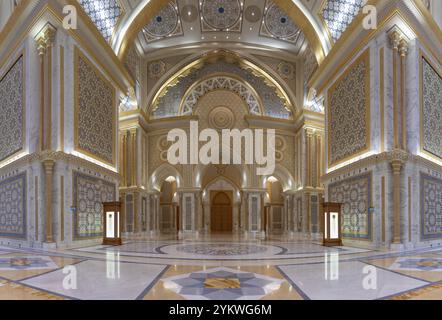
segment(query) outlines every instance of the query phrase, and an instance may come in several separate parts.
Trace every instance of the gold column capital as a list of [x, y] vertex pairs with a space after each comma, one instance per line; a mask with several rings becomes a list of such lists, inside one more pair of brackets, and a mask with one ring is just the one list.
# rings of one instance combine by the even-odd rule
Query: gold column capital
[[54, 164], [55, 166], [55, 161], [53, 160], [44, 160], [43, 163], [43, 165], [45, 169], [45, 173], [47, 174], [51, 174], [53, 172]]
[[399, 48], [399, 52], [401, 56], [401, 57], [405, 57], [408, 53], [408, 42], [404, 39], [402, 38], [399, 43], [398, 50]]
[[399, 160], [393, 160], [391, 163], [392, 168], [393, 170], [393, 174], [397, 175], [400, 174], [401, 170], [403, 166], [403, 161]]
[[47, 23], [37, 35], [35, 39], [37, 46], [37, 50], [38, 54], [42, 57], [46, 54], [48, 48], [52, 47], [55, 41], [55, 37], [57, 29], [49, 23]]
[[388, 34], [388, 36], [390, 40], [390, 44], [391, 44], [393, 49], [396, 50], [400, 49], [399, 48], [399, 45], [402, 38], [400, 33], [395, 29], [392, 29]]

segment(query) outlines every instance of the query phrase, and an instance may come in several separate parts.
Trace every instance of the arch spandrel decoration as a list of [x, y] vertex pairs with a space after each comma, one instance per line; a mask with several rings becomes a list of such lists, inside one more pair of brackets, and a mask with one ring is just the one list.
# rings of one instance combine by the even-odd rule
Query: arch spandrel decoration
[[262, 104], [258, 95], [252, 87], [246, 83], [227, 75], [219, 75], [217, 76], [213, 76], [202, 80], [190, 88], [183, 97], [180, 108], [179, 115], [192, 115], [195, 108], [200, 98], [206, 94], [213, 91], [222, 89], [231, 91], [237, 94], [245, 101], [248, 106], [250, 114], [257, 115], [263, 115]]
[[[179, 111], [182, 105], [181, 98], [186, 97], [190, 87], [195, 87], [199, 79], [212, 77], [221, 74], [237, 80], [246, 85], [240, 90], [248, 89], [254, 94], [247, 97], [250, 99], [254, 97], [260, 102], [261, 108], [260, 113], [255, 112], [256, 106], [251, 108], [252, 114], [284, 119], [291, 119], [298, 110], [285, 88], [266, 71], [255, 63], [233, 52], [222, 50], [216, 50], [203, 55], [189, 63], [171, 76], [169, 76], [153, 97], [151, 101], [145, 109], [146, 114], [149, 114], [151, 119], [157, 119], [182, 115]], [[176, 96], [179, 96], [178, 106], [174, 107]], [[184, 112], [189, 115], [190, 109]], [[163, 109], [167, 109], [164, 115]]]

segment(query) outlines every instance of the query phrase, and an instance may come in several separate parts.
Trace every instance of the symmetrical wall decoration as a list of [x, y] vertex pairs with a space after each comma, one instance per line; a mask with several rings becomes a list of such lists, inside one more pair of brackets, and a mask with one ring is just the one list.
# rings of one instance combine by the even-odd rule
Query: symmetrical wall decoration
[[148, 68], [149, 74], [148, 72], [149, 78], [155, 79], [159, 78], [164, 75], [164, 74], [166, 71], [166, 65], [164, 61], [158, 60], [159, 61], [154, 61], [149, 64]]
[[235, 122], [235, 118], [234, 115], [230, 109], [226, 107], [215, 107], [217, 108], [213, 109], [209, 115], [209, 121], [211, 128], [218, 129], [216, 130], [228, 129], [232, 129]]
[[24, 144], [24, 73], [23, 75], [24, 60], [22, 55], [0, 80], [0, 161], [4, 160], [22, 149]]
[[242, 0], [203, 0], [200, 4], [200, 9], [202, 17], [201, 22], [201, 29], [203, 32], [212, 31], [218, 31], [241, 32], [242, 24], [243, 5]]
[[109, 0], [105, 1], [99, 0], [77, 0], [91, 19], [108, 43], [112, 39], [113, 31], [117, 23], [119, 18], [123, 14], [122, 9], [120, 5], [117, 0]]
[[369, 75], [370, 71], [370, 66], [369, 49], [356, 60], [334, 84], [328, 91], [328, 160], [330, 166], [344, 161], [350, 158], [364, 153], [370, 149], [370, 79]]
[[27, 176], [25, 172], [16, 176], [12, 177], [0, 182], [0, 236], [5, 237], [26, 239], [27, 194]]
[[323, 7], [322, 11], [320, 15], [324, 21], [327, 26], [331, 36], [335, 43], [341, 36], [350, 24], [360, 11], [364, 5], [364, 0], [326, 0]]
[[283, 136], [277, 135], [275, 139], [275, 158], [278, 163], [283, 161], [284, 159], [284, 154], [287, 148], [287, 144], [285, 139]]
[[234, 79], [244, 79], [254, 91], [258, 93], [263, 107], [263, 114], [270, 117], [289, 119], [292, 117], [292, 112], [288, 110], [286, 101], [281, 98], [279, 91], [269, 85], [266, 80], [261, 77], [254, 74], [253, 71], [247, 70], [235, 63], [229, 63], [223, 60], [217, 62], [205, 64], [202, 68], [195, 70], [184, 76], [179, 78], [177, 82], [170, 86], [164, 94], [157, 99], [159, 100], [152, 102], [155, 107], [151, 116], [156, 119], [169, 117], [178, 116], [182, 106], [181, 101], [191, 87], [195, 85], [199, 80], [222, 74]]
[[296, 68], [294, 64], [287, 62], [283, 61], [278, 64], [277, 69], [278, 72], [281, 77], [287, 80], [292, 80], [295, 78], [296, 72]]
[[151, 42], [162, 39], [172, 37], [179, 36], [183, 35], [182, 25], [178, 7], [175, 1], [172, 1], [159, 12], [143, 29], [143, 33], [147, 42]]
[[270, 2], [266, 5], [267, 9], [264, 13], [264, 22], [261, 26], [260, 35], [287, 41], [292, 42], [297, 42], [298, 38], [301, 34], [301, 30], [288, 16], [283, 10], [279, 8], [276, 4]]
[[75, 146], [77, 150], [87, 155], [112, 165], [115, 164], [115, 147], [116, 110], [115, 89], [112, 85], [92, 63], [77, 47], [75, 53], [75, 112]]
[[260, 104], [260, 99], [256, 92], [251, 87], [236, 79], [226, 76], [215, 76], [204, 80], [191, 88], [183, 98], [181, 107], [180, 108], [182, 116], [192, 114], [194, 108], [200, 98], [209, 92], [221, 89], [232, 91], [238, 94], [248, 105], [250, 113], [258, 115], [262, 114]]
[[368, 240], [371, 240], [372, 236], [372, 223], [369, 211], [372, 199], [372, 177], [371, 173], [366, 174], [354, 177], [334, 183], [329, 186], [329, 200], [332, 202], [343, 203], [342, 210], [343, 217], [342, 228], [342, 234], [344, 238]]
[[74, 217], [73, 229], [74, 239], [78, 240], [97, 237], [101, 237], [103, 230], [102, 220], [103, 212], [102, 203], [115, 201], [116, 195], [116, 185], [107, 181], [77, 172], [73, 172], [73, 202], [76, 209]]
[[422, 121], [421, 125], [422, 129], [421, 144], [423, 150], [432, 154], [442, 159], [442, 123], [441, 119], [442, 115], [442, 77], [430, 64], [423, 56], [422, 59]]
[[442, 238], [442, 180], [435, 178], [421, 172], [420, 177], [420, 215], [421, 235], [421, 239], [425, 240], [438, 238]]

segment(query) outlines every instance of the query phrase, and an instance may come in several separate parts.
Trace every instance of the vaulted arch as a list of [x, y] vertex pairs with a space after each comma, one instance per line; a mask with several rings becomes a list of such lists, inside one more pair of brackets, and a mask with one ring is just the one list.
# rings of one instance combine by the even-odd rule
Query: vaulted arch
[[[115, 31], [116, 35], [112, 42], [112, 48], [119, 58], [123, 61], [131, 45], [147, 21], [152, 20], [157, 13], [168, 4], [168, 0], [141, 0], [131, 13], [125, 16]], [[328, 53], [331, 47], [326, 31], [318, 22], [309, 10], [305, 6], [301, 0], [273, 0], [277, 5], [284, 10], [291, 19], [295, 21], [307, 38], [319, 65]]]

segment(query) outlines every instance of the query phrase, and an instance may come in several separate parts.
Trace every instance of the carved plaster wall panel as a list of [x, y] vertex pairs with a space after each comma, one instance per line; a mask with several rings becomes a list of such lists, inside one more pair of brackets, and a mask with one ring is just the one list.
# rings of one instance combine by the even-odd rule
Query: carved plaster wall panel
[[370, 66], [369, 49], [358, 58], [332, 86], [328, 92], [328, 160], [330, 166], [347, 160], [352, 157], [359, 155], [367, 151], [370, 147]]
[[78, 172], [73, 172], [73, 201], [76, 211], [74, 215], [73, 232], [75, 240], [79, 240], [98, 237], [102, 236], [103, 229], [102, 220], [102, 202], [111, 202], [116, 200], [116, 186], [115, 184], [102, 179], [91, 176]]
[[26, 173], [21, 173], [21, 174], [8, 178], [0, 182], [0, 236], [4, 237], [26, 239], [27, 227], [26, 223], [27, 215], [27, 177]]
[[87, 155], [112, 165], [115, 163], [116, 108], [115, 95], [115, 89], [112, 85], [92, 63], [86, 56], [81, 53], [79, 49], [76, 49], [75, 62], [75, 97], [76, 101], [75, 126], [76, 130], [75, 135], [75, 146], [77, 150]]
[[442, 238], [442, 180], [422, 173], [420, 175], [420, 223], [421, 229], [420, 236], [422, 240]]
[[4, 160], [21, 150], [22, 150], [24, 143], [24, 76], [23, 72], [24, 64], [24, 60], [21, 56], [0, 80], [0, 161]]
[[329, 198], [331, 202], [343, 203], [342, 210], [343, 217], [342, 226], [342, 234], [344, 238], [360, 240], [372, 240], [372, 221], [369, 212], [372, 200], [372, 173], [362, 175], [353, 177], [329, 185]]
[[442, 159], [442, 78], [436, 70], [426, 59], [422, 57], [422, 136], [422, 148], [427, 152], [428, 152]]

